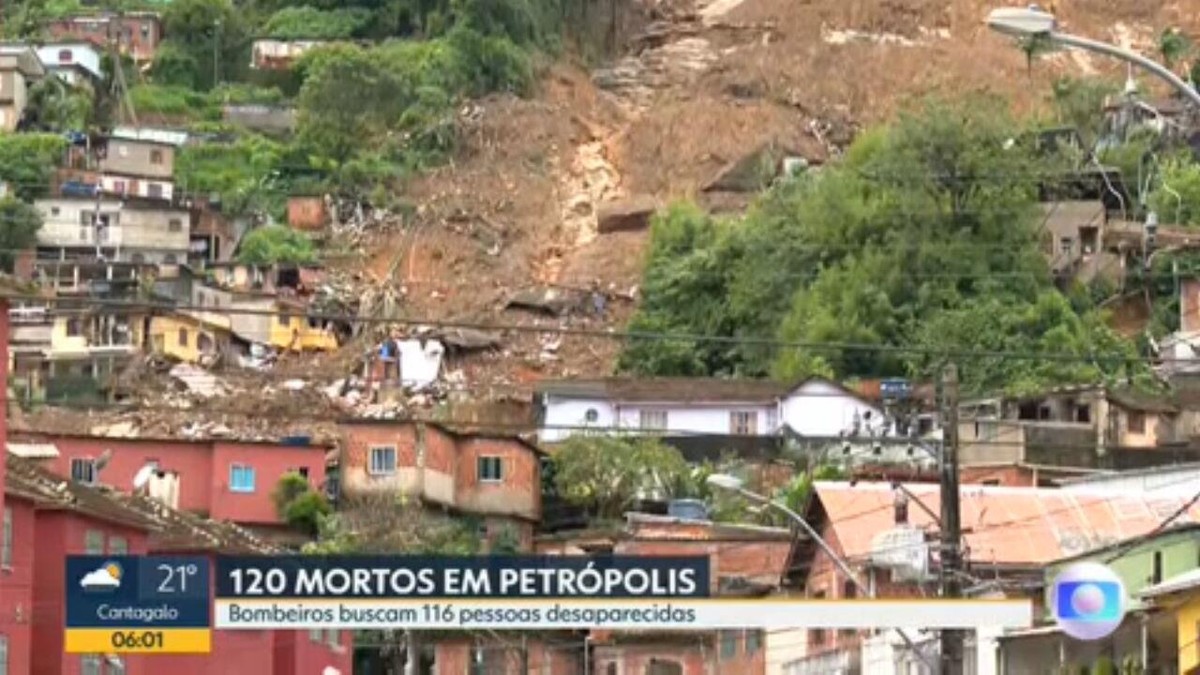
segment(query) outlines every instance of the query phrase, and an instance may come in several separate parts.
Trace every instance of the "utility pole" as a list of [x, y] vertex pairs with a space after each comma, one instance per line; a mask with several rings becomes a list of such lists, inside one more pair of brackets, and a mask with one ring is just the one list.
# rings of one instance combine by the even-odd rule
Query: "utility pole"
[[220, 63], [221, 29], [221, 19], [215, 19], [214, 24], [213, 57], [213, 87], [214, 89], [220, 84]]
[[[944, 367], [942, 378], [944, 413], [942, 455], [940, 465], [941, 506], [940, 577], [942, 597], [948, 599], [962, 597], [961, 562], [961, 531], [958, 456], [959, 435], [958, 430], [959, 388], [957, 366], [951, 362]], [[942, 630], [940, 637], [942, 675], [963, 675], [965, 630]]]

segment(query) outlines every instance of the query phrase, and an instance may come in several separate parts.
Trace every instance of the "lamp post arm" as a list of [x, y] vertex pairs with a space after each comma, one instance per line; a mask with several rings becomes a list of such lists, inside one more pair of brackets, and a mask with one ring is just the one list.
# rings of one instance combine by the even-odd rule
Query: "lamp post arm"
[[1170, 84], [1190, 99], [1193, 104], [1200, 106], [1200, 93], [1170, 70], [1161, 64], [1137, 53], [1114, 45], [1078, 36], [1056, 32], [1050, 32], [1047, 37], [1052, 41], [1065, 45], [1110, 56], [1144, 68]]
[[[801, 516], [788, 506], [743, 488], [736, 488], [736, 492], [748, 500], [773, 508], [785, 514], [816, 542], [819, 547], [832, 561], [835, 565], [854, 585], [865, 597], [875, 597], [869, 588], [862, 583], [841, 556], [837, 554], [811, 525]], [[920, 649], [904, 630], [897, 628], [896, 631], [910, 651], [929, 668], [931, 673], [941, 673], [937, 663]]]

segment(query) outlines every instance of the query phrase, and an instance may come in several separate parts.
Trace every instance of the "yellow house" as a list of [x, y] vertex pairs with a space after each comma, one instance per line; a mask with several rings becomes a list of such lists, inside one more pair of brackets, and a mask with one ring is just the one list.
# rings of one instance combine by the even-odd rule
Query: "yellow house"
[[1181, 675], [1200, 675], [1200, 567], [1165, 580], [1144, 590], [1140, 595], [1154, 605], [1174, 612], [1177, 629], [1178, 661], [1177, 672]]
[[54, 316], [51, 326], [48, 354], [50, 358], [71, 358], [99, 352], [133, 352], [139, 350], [143, 343], [143, 317], [139, 315], [113, 314], [86, 314], [73, 311]]
[[281, 350], [294, 351], [332, 351], [338, 349], [338, 341], [333, 331], [323, 326], [321, 321], [308, 318], [296, 307], [281, 301], [276, 304], [277, 314], [272, 318], [269, 336], [271, 346]]
[[180, 310], [168, 315], [156, 316], [151, 319], [149, 332], [151, 341], [151, 347], [154, 352], [167, 355], [188, 363], [196, 363], [205, 355], [217, 355], [229, 345], [231, 334], [231, 320], [226, 316], [204, 311], [184, 311]]

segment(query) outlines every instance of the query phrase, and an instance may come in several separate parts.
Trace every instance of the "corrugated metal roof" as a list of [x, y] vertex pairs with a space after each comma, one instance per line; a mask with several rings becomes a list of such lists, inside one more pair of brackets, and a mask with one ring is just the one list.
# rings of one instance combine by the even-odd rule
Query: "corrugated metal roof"
[[[1169, 514], [1183, 506], [1190, 496], [1147, 492], [1117, 496], [1107, 491], [1067, 491], [1056, 489], [965, 486], [961, 489], [961, 523], [973, 563], [1016, 566], [1039, 565], [1097, 549], [1124, 539], [1147, 534], [1162, 524], [1164, 512]], [[847, 558], [865, 558], [876, 535], [894, 527], [893, 507], [894, 493], [889, 483], [818, 482], [815, 490]], [[940, 488], [937, 484], [906, 484], [907, 489], [936, 514], [940, 508]], [[909, 506], [908, 520], [916, 526], [937, 530], [936, 524], [922, 509]], [[1200, 504], [1195, 504], [1176, 520], [1177, 524], [1200, 523]], [[1119, 496], [1123, 502], [1119, 508], [1116, 502]]]
[[111, 138], [146, 142], [177, 146], [181, 146], [185, 144], [188, 138], [187, 132], [143, 127], [126, 127], [120, 126], [113, 129], [109, 135]]

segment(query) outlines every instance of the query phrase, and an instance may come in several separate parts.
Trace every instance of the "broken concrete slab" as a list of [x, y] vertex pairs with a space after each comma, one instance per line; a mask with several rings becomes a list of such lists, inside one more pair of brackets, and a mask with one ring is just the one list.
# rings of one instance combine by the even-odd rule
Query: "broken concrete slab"
[[584, 311], [589, 305], [590, 293], [576, 289], [553, 287], [532, 287], [516, 293], [507, 303], [507, 307], [534, 311], [555, 316], [560, 316], [579, 311]]
[[778, 172], [780, 164], [787, 153], [777, 145], [772, 143], [764, 143], [749, 153], [723, 166], [702, 190], [706, 192], [757, 192], [767, 187]]
[[438, 338], [448, 347], [460, 351], [477, 351], [499, 347], [502, 342], [500, 334], [496, 332], [465, 328], [448, 328], [435, 333], [434, 337]]
[[651, 197], [642, 195], [600, 205], [597, 214], [597, 230], [601, 233], [642, 230], [648, 228], [650, 219], [658, 209], [658, 203]]

